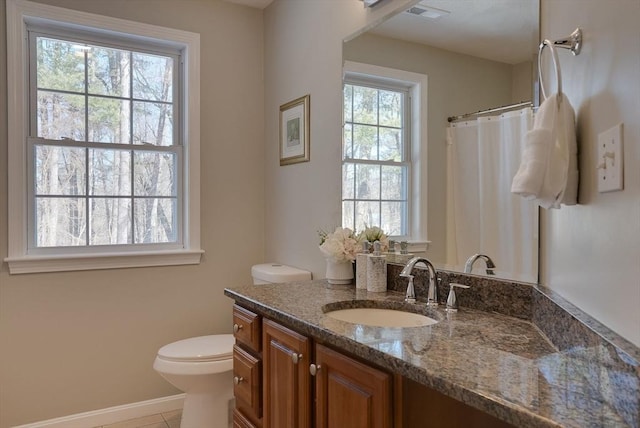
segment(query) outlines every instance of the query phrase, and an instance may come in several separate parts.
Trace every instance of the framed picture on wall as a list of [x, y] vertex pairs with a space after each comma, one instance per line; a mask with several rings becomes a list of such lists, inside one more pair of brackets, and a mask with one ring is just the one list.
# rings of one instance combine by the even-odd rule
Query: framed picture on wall
[[310, 159], [310, 129], [309, 124], [310, 110], [310, 95], [306, 95], [302, 97], [289, 102], [280, 107], [280, 165], [287, 165], [302, 162], [308, 162]]

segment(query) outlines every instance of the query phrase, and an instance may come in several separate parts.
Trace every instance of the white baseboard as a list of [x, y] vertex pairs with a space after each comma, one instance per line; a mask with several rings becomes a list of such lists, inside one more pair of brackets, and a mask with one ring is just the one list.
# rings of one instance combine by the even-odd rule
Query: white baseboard
[[136, 418], [180, 409], [182, 408], [185, 394], [177, 394], [177, 395], [155, 399], [97, 410], [67, 416], [29, 424], [12, 427], [14, 428], [87, 428], [110, 424]]

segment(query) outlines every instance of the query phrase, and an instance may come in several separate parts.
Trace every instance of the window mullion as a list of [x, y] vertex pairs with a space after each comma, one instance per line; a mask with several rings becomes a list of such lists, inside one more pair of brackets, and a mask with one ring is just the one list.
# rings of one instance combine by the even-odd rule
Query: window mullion
[[[351, 118], [352, 122], [351, 127], [351, 150], [350, 152], [353, 157], [355, 153], [354, 128], [354, 124], [353, 123], [354, 119], [355, 103], [354, 98], [355, 100], [355, 93], [353, 85], [351, 85]], [[354, 186], [355, 184], [355, 170], [354, 172]], [[354, 221], [354, 230], [355, 228], [355, 219]], [[355, 205], [354, 207], [354, 214], [355, 212]]]
[[[85, 244], [88, 248], [90, 244], [90, 233], [91, 229], [90, 206], [91, 201], [89, 189], [90, 189], [90, 175], [89, 150], [88, 146], [85, 150], [85, 196], [84, 194], [85, 202]], [[84, 74], [85, 116], [85, 129], [84, 136], [85, 142], [89, 142], [89, 127], [88, 88], [89, 84], [88, 60], [88, 51], [84, 49]]]
[[[35, 137], [28, 137], [28, 140], [37, 145], [60, 146], [65, 147], [88, 148], [93, 148], [102, 149], [107, 148], [115, 150], [131, 150], [132, 144], [106, 143], [96, 143], [80, 141], [69, 139], [54, 140]], [[138, 147], [142, 150], [163, 153], [169, 152], [174, 153], [181, 149], [177, 146], [166, 146], [144, 145], [133, 145]]]
[[[130, 211], [131, 231], [131, 239], [130, 244], [134, 244], [136, 242], [135, 237], [136, 230], [135, 221], [135, 203], [134, 192], [135, 184], [134, 186], [135, 172], [135, 154], [132, 148], [130, 152], [131, 159], [130, 161], [131, 165], [130, 174], [131, 174], [130, 181], [130, 201], [131, 207]], [[133, 53], [129, 51], [129, 101], [130, 105], [129, 118], [129, 143], [133, 148], [134, 140], [133, 134], [134, 124], [134, 119], [133, 84], [134, 75], [133, 58]]]
[[[354, 121], [355, 107], [355, 90], [353, 85], [351, 85], [351, 120]], [[357, 166], [354, 162], [353, 167], [353, 185], [354, 199], [357, 195]], [[353, 212], [351, 220], [352, 228], [355, 232], [356, 228], [356, 213], [357, 203], [355, 200], [351, 203]], [[350, 149], [351, 156], [355, 156], [354, 126], [352, 122], [351, 126], [351, 151]]]
[[406, 161], [394, 161], [384, 160], [380, 161], [367, 159], [345, 158], [342, 163], [354, 163], [370, 165], [398, 166], [408, 166], [410, 163]]
[[131, 240], [130, 244], [134, 244], [136, 242], [135, 237], [136, 230], [135, 229], [135, 199], [134, 190], [135, 186], [134, 182], [135, 176], [135, 156], [134, 149], [130, 149], [130, 155], [131, 159], [130, 160], [131, 165], [130, 172], [130, 200], [131, 208], [130, 212], [131, 216], [130, 220], [131, 222]]
[[[381, 129], [380, 120], [380, 111], [381, 95], [381, 91], [378, 87], [376, 90], [377, 100], [377, 107], [376, 111], [377, 117], [376, 121], [377, 139], [376, 143], [377, 147], [377, 160], [380, 161], [380, 127]], [[382, 165], [379, 164], [377, 174], [378, 172], [378, 200], [376, 201], [378, 206], [378, 223], [379, 227], [382, 227], [382, 204], [381, 200], [382, 196], [382, 188], [383, 184], [382, 175]]]
[[403, 128], [402, 132], [403, 150], [403, 160], [411, 162], [411, 153], [412, 129], [411, 125], [412, 121], [412, 115], [413, 113], [411, 107], [412, 103], [410, 94], [404, 94], [402, 106], [403, 110], [402, 117]]
[[[355, 116], [355, 90], [353, 85], [351, 85], [351, 119], [353, 123]], [[353, 185], [354, 199], [357, 195], [357, 165], [353, 163]], [[352, 208], [353, 212], [352, 219], [352, 227], [355, 232], [357, 224], [356, 220], [357, 216], [356, 212], [357, 206], [357, 202], [354, 200], [352, 203]], [[351, 131], [351, 151], [350, 149], [351, 156], [355, 156], [354, 126], [352, 122]]]
[[90, 186], [89, 163], [89, 148], [85, 148], [85, 193], [84, 197], [86, 202], [85, 203], [85, 241], [87, 246], [91, 245], [90, 244], [90, 229], [91, 231], [90, 222], [90, 207], [91, 199], [89, 193]]

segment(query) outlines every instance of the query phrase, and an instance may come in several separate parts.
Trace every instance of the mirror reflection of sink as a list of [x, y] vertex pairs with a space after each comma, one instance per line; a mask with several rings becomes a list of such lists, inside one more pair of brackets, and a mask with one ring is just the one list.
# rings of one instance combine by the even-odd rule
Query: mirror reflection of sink
[[347, 309], [343, 309], [326, 312], [325, 315], [331, 318], [341, 321], [356, 324], [379, 327], [420, 327], [434, 324], [439, 321], [421, 314], [397, 310], [376, 308], [351, 308]]

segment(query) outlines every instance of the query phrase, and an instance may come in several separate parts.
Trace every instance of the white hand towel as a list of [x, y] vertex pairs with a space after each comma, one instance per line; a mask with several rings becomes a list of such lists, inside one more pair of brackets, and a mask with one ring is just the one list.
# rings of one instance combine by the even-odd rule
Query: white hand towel
[[558, 95], [554, 94], [545, 100], [540, 107], [536, 115], [533, 128], [526, 136], [525, 146], [521, 158], [521, 164], [513, 180], [511, 191], [524, 197], [536, 199], [540, 206], [547, 208], [559, 208], [561, 202], [568, 205], [576, 203], [578, 175], [577, 166], [577, 144], [575, 134], [575, 115], [567, 97], [563, 94], [558, 102]]
[[518, 194], [528, 199], [536, 198], [541, 192], [549, 156], [551, 152], [551, 132], [547, 129], [533, 129], [526, 134], [524, 148], [521, 157], [521, 164], [519, 169], [513, 179], [511, 190], [512, 193]]
[[567, 169], [567, 178], [563, 193], [560, 197], [560, 202], [565, 205], [573, 205], [577, 204], [579, 178], [578, 161], [578, 151], [575, 127], [575, 113], [567, 97], [563, 95], [561, 109], [562, 126], [560, 130], [565, 146], [565, 154], [568, 158]]

